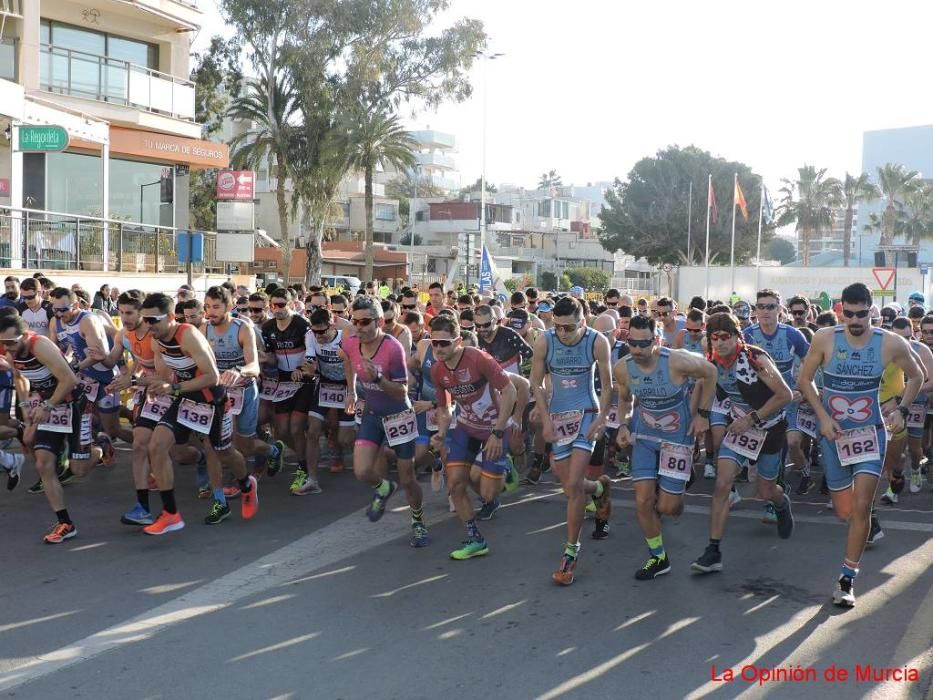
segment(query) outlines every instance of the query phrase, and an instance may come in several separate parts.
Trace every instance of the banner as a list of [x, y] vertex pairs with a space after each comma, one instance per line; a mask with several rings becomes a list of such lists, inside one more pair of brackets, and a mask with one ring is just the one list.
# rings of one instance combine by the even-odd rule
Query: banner
[[480, 273], [479, 290], [480, 294], [493, 291], [493, 270], [491, 258], [487, 247], [483, 245]]

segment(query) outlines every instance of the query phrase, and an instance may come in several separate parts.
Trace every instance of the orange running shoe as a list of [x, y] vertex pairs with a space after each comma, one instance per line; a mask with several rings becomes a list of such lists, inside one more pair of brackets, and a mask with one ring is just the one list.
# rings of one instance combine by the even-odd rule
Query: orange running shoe
[[594, 515], [595, 519], [605, 521], [610, 520], [611, 510], [611, 496], [610, 492], [611, 480], [607, 475], [601, 475], [597, 481], [603, 485], [603, 492], [601, 496], [593, 499], [597, 509]]
[[76, 536], [77, 532], [76, 527], [71, 523], [57, 523], [48, 534], [44, 536], [44, 542], [48, 544], [57, 544], [61, 543], [65, 540]]
[[342, 458], [338, 456], [332, 458], [330, 462], [329, 469], [330, 473], [341, 473], [344, 469], [344, 464]]
[[171, 532], [180, 530], [184, 528], [185, 524], [179, 513], [171, 514], [163, 510], [154, 523], [143, 528], [144, 532], [149, 535], [158, 536]]
[[255, 516], [259, 509], [258, 482], [254, 476], [250, 475], [248, 479], [252, 487], [247, 491], [241, 491], [241, 515], [243, 519], [250, 519]]
[[567, 586], [571, 585], [574, 581], [574, 574], [577, 561], [577, 557], [571, 556], [565, 552], [562, 556], [560, 565], [557, 571], [552, 574], [552, 578], [558, 585]]

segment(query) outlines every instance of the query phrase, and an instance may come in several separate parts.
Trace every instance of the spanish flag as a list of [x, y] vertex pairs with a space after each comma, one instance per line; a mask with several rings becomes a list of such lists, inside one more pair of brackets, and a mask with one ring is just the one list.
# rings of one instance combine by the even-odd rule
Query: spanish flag
[[740, 186], [736, 178], [735, 185], [735, 191], [734, 195], [735, 201], [735, 205], [739, 207], [745, 221], [748, 222], [748, 213], [746, 201]]

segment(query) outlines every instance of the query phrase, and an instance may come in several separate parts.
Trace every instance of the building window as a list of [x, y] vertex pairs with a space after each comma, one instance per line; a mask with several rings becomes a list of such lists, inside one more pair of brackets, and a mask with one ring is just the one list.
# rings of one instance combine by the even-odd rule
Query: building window
[[390, 204], [384, 204], [378, 203], [374, 205], [374, 216], [375, 220], [386, 221], [394, 221], [396, 218], [395, 207]]
[[386, 232], [373, 231], [373, 242], [392, 244], [392, 233]]
[[15, 40], [11, 38], [3, 38], [0, 42], [0, 78], [15, 82], [17, 81], [16, 60], [17, 49]]

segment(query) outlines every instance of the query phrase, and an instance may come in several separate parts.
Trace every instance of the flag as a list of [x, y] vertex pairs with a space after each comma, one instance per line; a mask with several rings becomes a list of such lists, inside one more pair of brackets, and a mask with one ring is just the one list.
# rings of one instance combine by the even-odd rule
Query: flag
[[769, 224], [773, 223], [775, 214], [773, 202], [767, 187], [763, 185], [764, 218], [765, 222]]
[[710, 210], [710, 214], [712, 223], [714, 224], [718, 223], [718, 218], [719, 214], [714, 192], [710, 179], [709, 189], [708, 206]]
[[483, 245], [482, 252], [480, 275], [480, 281], [479, 288], [480, 294], [493, 291], [493, 277], [491, 256], [487, 247]]
[[734, 201], [736, 206], [738, 206], [746, 222], [748, 221], [748, 216], [747, 205], [741, 188], [736, 178], [735, 185]]

